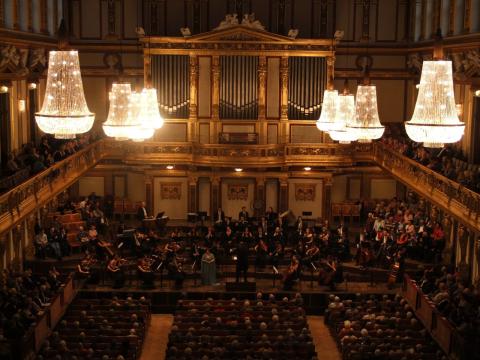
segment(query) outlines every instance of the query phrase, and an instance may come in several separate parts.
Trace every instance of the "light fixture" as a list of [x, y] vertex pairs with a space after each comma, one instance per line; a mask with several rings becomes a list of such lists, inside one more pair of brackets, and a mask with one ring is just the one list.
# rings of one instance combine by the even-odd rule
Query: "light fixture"
[[21, 98], [18, 102], [18, 111], [20, 112], [24, 112], [26, 109], [26, 101], [22, 99]]
[[377, 105], [376, 85], [364, 84], [357, 87], [355, 106], [355, 115], [352, 122], [350, 122], [347, 126], [356, 136], [359, 142], [367, 143], [372, 141], [372, 140], [381, 138], [385, 129], [380, 122]]
[[8, 86], [4, 85], [1, 85], [0, 88], [0, 93], [8, 93], [9, 91], [9, 90]]
[[304, 170], [307, 171], [311, 171], [311, 167], [304, 167]]
[[351, 129], [347, 127], [354, 120], [355, 114], [355, 107], [354, 96], [348, 93], [347, 87], [345, 87], [344, 93], [339, 95], [337, 100], [337, 104], [335, 120], [335, 127], [329, 133], [330, 137], [335, 141], [339, 141], [341, 144], [348, 144], [353, 141], [357, 140], [357, 136]]
[[135, 104], [131, 102], [131, 87], [130, 83], [122, 82], [112, 83], [112, 88], [109, 94], [110, 107], [107, 119], [103, 125], [104, 132], [107, 136], [112, 137], [119, 141], [128, 140], [133, 133], [140, 125], [136, 118], [134, 116], [135, 108], [131, 107]]
[[157, 95], [157, 90], [153, 88], [144, 88], [141, 93], [141, 107], [139, 113], [139, 119], [142, 126], [149, 127], [155, 130], [161, 128], [164, 124], [164, 120], [160, 114], [159, 109]]
[[145, 118], [140, 117], [141, 109], [147, 106], [144, 102], [144, 98], [142, 93], [132, 92], [129, 97], [130, 106], [129, 109], [130, 112], [129, 115], [130, 122], [137, 124], [132, 129], [131, 133], [127, 136], [132, 140], [138, 142], [143, 141], [152, 137], [155, 131], [150, 122], [149, 124]]
[[166, 169], [171, 170], [175, 169], [174, 168], [174, 166], [172, 165], [168, 165], [167, 164]]
[[[407, 134], [413, 141], [422, 143], [426, 147], [443, 147], [445, 143], [453, 143], [459, 141], [463, 136], [465, 125], [458, 118], [454, 95], [452, 68], [452, 62], [447, 60], [423, 61], [419, 91], [413, 115], [410, 121], [406, 122], [405, 127]], [[437, 36], [437, 41], [434, 48], [434, 59], [441, 59], [443, 55], [442, 49], [440, 44], [441, 38], [441, 34]]]
[[29, 83], [28, 84], [28, 88], [29, 90], [33, 90], [37, 89], [37, 84], [33, 82]]
[[480, 97], [480, 90], [476, 90], [474, 94], [476, 97]]
[[241, 168], [235, 168], [235, 170], [234, 168], [235, 172], [241, 172], [244, 170]]
[[320, 117], [316, 123], [317, 128], [321, 131], [328, 132], [333, 129], [333, 126], [335, 121], [336, 105], [338, 97], [338, 91], [333, 89], [328, 89], [324, 91], [322, 107]]

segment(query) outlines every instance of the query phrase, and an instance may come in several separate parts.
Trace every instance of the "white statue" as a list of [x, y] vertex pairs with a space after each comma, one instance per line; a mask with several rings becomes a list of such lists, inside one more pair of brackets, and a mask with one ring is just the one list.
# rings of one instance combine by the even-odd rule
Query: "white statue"
[[299, 30], [297, 29], [290, 29], [288, 32], [288, 37], [293, 38], [291, 39], [295, 39], [298, 36]]
[[253, 13], [251, 14], [245, 14], [242, 21], [242, 25], [250, 27], [254, 29], [260, 30], [264, 30], [264, 26], [257, 20], [255, 20], [255, 14]]
[[221, 22], [217, 28], [215, 28], [215, 30], [219, 30], [231, 27], [237, 25], [238, 25], [238, 16], [235, 12], [234, 14], [228, 14], [225, 16], [225, 20], [221, 21]]
[[183, 37], [187, 37], [191, 36], [191, 32], [189, 28], [187, 27], [183, 27], [179, 29], [181, 30], [180, 31]]

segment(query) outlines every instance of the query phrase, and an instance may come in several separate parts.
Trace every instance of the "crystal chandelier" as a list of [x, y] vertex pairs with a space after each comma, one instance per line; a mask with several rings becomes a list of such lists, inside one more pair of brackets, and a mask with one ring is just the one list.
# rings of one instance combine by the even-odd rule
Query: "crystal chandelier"
[[139, 113], [140, 123], [144, 126], [153, 128], [155, 130], [160, 129], [164, 124], [164, 120], [160, 114], [157, 97], [157, 93], [156, 89], [152, 88], [144, 88], [141, 93], [141, 107]]
[[46, 133], [54, 134], [55, 138], [62, 139], [74, 138], [76, 134], [84, 133], [90, 130], [94, 122], [95, 114], [90, 112], [86, 103], [80, 69], [78, 54], [77, 50], [71, 50], [63, 51], [50, 51], [49, 58], [46, 90], [44, 99], [41, 110], [35, 114], [36, 121], [40, 129]]
[[[119, 141], [128, 140], [133, 133], [137, 131], [141, 124], [138, 120], [138, 98], [132, 100], [131, 84], [123, 82], [121, 83], [113, 83], [112, 88], [109, 94], [110, 107], [107, 119], [103, 126], [104, 131], [107, 136], [112, 137]], [[133, 100], [137, 100], [137, 102], [131, 101]]]
[[[158, 126], [159, 124], [154, 122], [154, 118], [149, 116], [153, 111], [148, 107], [152, 105], [149, 101], [148, 97], [144, 91], [140, 93], [136, 92], [132, 92], [129, 97], [130, 107], [130, 112], [129, 117], [136, 120], [137, 125], [129, 132], [128, 138], [134, 141], [139, 142], [143, 141], [152, 137], [155, 131], [154, 126]], [[155, 92], [155, 104], [156, 102], [156, 90]], [[162, 121], [161, 125], [163, 125], [163, 119], [161, 119]], [[157, 106], [157, 112], [158, 110], [158, 104]]]
[[335, 121], [335, 126], [329, 133], [332, 140], [337, 141], [343, 144], [348, 144], [352, 141], [356, 141], [357, 137], [356, 133], [347, 127], [355, 118], [355, 107], [354, 96], [345, 92], [339, 95], [337, 99], [337, 103]]
[[459, 141], [463, 136], [465, 125], [459, 119], [457, 113], [454, 96], [452, 69], [452, 62], [444, 60], [435, 60], [431, 61], [424, 61], [423, 63], [418, 95], [413, 116], [410, 121], [406, 122], [405, 126], [407, 134], [413, 141], [423, 143], [425, 147], [442, 147], [446, 143], [453, 143]]
[[317, 128], [321, 131], [328, 132], [333, 129], [333, 127], [335, 120], [336, 107], [337, 105], [338, 91], [333, 89], [326, 89], [324, 92], [322, 107], [321, 113], [319, 118], [316, 123]]
[[359, 142], [370, 142], [374, 139], [378, 139], [383, 135], [385, 127], [381, 125], [379, 118], [377, 104], [376, 85], [364, 84], [366, 85], [359, 85], [357, 88], [355, 107], [355, 115], [352, 122], [346, 126], [357, 136]]

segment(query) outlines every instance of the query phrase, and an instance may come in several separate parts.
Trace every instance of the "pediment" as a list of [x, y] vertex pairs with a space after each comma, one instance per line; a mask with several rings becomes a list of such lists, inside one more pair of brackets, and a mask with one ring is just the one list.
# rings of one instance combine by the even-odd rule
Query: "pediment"
[[241, 25], [237, 25], [224, 29], [214, 30], [212, 31], [192, 36], [188, 38], [188, 42], [225, 42], [223, 41], [233, 42], [237, 41], [242, 42], [267, 42], [286, 43], [290, 43], [294, 40], [288, 37], [276, 34], [263, 30], [256, 29]]

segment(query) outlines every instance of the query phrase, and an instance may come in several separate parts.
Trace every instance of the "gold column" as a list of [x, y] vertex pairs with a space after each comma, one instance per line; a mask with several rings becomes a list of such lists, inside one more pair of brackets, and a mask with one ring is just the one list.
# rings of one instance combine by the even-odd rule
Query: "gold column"
[[427, 0], [422, 0], [421, 15], [421, 29], [420, 36], [419, 40], [425, 40], [426, 36], [426, 27], [427, 13], [426, 15], [427, 9]]
[[33, 32], [33, 13], [32, 4], [32, 0], [26, 0], [27, 6], [27, 27], [29, 32]]
[[40, 0], [40, 32], [46, 34], [48, 34], [48, 30], [47, 13], [47, 1], [45, 0]]
[[455, 30], [455, 16], [456, 0], [450, 0], [449, 7], [449, 20], [448, 31], [447, 35], [453, 35]]
[[20, 0], [13, 0], [12, 2], [13, 24], [13, 28], [14, 30], [18, 30], [20, 28], [19, 23], [19, 18], [18, 5], [18, 1]]
[[0, 27], [4, 27], [5, 14], [4, 11], [4, 0], [0, 0]]
[[469, 33], [471, 29], [471, 11], [472, 1], [470, 0], [465, 0], [464, 5], [464, 18], [463, 29], [463, 33]]
[[149, 176], [145, 176], [145, 192], [146, 206], [147, 212], [149, 215], [153, 215], [154, 208], [153, 187], [153, 176], [147, 175]]
[[266, 110], [266, 87], [267, 65], [267, 59], [264, 55], [259, 57], [258, 76], [258, 90], [259, 88], [258, 97], [258, 104], [259, 112], [258, 110], [259, 130], [259, 140], [260, 144], [267, 144], [267, 133]]
[[212, 122], [210, 128], [210, 139], [211, 143], [218, 143], [218, 136], [220, 124], [219, 123], [219, 113], [220, 91], [220, 60], [219, 56], [213, 56], [212, 59], [212, 68], [211, 66], [212, 76]]
[[189, 177], [188, 182], [188, 212], [192, 213], [196, 213], [198, 210], [198, 178], [196, 177]]
[[440, 28], [441, 6], [441, 1], [439, 0], [434, 0], [433, 5], [433, 17], [431, 27], [431, 38], [435, 38], [437, 30], [438, 29]]
[[143, 54], [144, 60], [144, 86], [147, 87], [151, 87], [152, 85], [151, 65], [151, 55], [149, 51], [149, 49], [144, 49], [144, 56]]
[[58, 17], [58, 0], [54, 0], [53, 3], [53, 23], [54, 25], [53, 28], [55, 32], [59, 26]]
[[213, 217], [217, 212], [218, 208], [221, 207], [221, 189], [220, 178], [214, 176], [211, 180], [211, 206], [210, 213], [213, 221]]
[[198, 141], [197, 137], [198, 131], [197, 130], [198, 122], [197, 124], [198, 114], [197, 96], [198, 90], [198, 71], [199, 73], [198, 57], [195, 55], [190, 55], [190, 104], [189, 111], [188, 130], [187, 136], [189, 141]]
[[[263, 177], [257, 177], [256, 180], [256, 185], [254, 207], [254, 215], [258, 218], [262, 216], [265, 212], [265, 202], [266, 198], [265, 187], [265, 178]], [[261, 207], [259, 206], [255, 206], [255, 204], [261, 205]]]
[[322, 217], [330, 222], [331, 222], [331, 203], [332, 183], [333, 185], [332, 177], [328, 177], [324, 179], [323, 184], [323, 202]]
[[281, 108], [281, 114], [280, 119], [281, 123], [279, 128], [280, 136], [280, 142], [284, 143], [288, 142], [289, 135], [288, 120], [288, 78], [289, 72], [288, 59], [287, 55], [281, 58], [280, 67], [281, 92], [280, 96]]
[[289, 206], [288, 201], [288, 179], [286, 178], [281, 178], [279, 179], [280, 185], [279, 190], [278, 209], [279, 213], [281, 213], [287, 211]]

